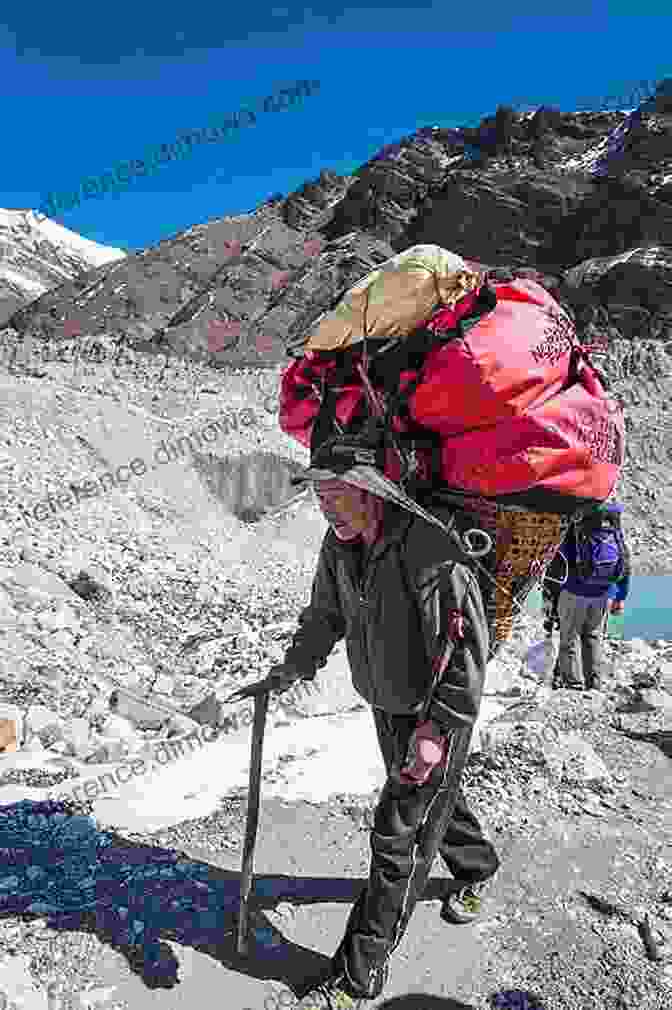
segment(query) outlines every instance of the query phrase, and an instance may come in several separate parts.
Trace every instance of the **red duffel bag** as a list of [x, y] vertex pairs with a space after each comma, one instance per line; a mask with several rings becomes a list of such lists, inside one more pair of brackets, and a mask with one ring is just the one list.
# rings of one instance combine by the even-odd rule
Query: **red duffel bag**
[[[442, 437], [441, 478], [446, 485], [486, 496], [504, 495], [537, 488], [585, 498], [607, 499], [617, 481], [624, 454], [624, 420], [619, 406], [609, 398], [581, 348], [572, 340], [573, 327], [551, 295], [533, 280], [519, 280], [495, 286], [498, 306], [461, 337], [428, 352], [421, 381], [408, 404], [414, 422], [438, 433]], [[440, 333], [443, 313], [437, 312], [428, 326]]]
[[[461, 299], [453, 308], [440, 308], [406, 340], [408, 355], [391, 379], [388, 367], [384, 388], [374, 379], [367, 390], [365, 379], [387, 360], [387, 351], [373, 356], [370, 369], [359, 347], [345, 351], [312, 353], [293, 363], [283, 374], [280, 398], [280, 426], [283, 431], [310, 448], [315, 422], [327, 409], [342, 431], [357, 431], [372, 412], [371, 391], [379, 409], [395, 403], [385, 432], [434, 434], [441, 446], [438, 472], [430, 450], [416, 449], [416, 472], [437, 485], [495, 498], [537, 488], [577, 498], [606, 499], [616, 485], [624, 453], [624, 418], [618, 404], [609, 399], [587, 357], [576, 341], [573, 325], [552, 296], [534, 280], [518, 279], [506, 283], [487, 285]], [[381, 457], [387, 477], [399, 481], [407, 471], [388, 437]]]
[[[310, 449], [313, 425], [318, 413], [324, 386], [335, 387], [336, 360], [320, 360], [319, 354], [309, 353], [291, 364], [283, 373], [280, 388], [279, 424], [282, 431]], [[335, 409], [335, 417], [339, 424], [345, 428], [349, 427], [353, 419], [365, 402], [365, 390], [358, 377], [348, 384], [338, 386], [338, 393]]]

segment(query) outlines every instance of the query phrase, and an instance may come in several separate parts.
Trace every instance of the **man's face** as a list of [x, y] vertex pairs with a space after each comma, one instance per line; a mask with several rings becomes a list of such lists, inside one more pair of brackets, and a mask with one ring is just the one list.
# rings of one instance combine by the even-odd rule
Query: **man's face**
[[343, 482], [335, 480], [320, 481], [315, 487], [315, 492], [321, 511], [334, 530], [336, 536], [342, 541], [352, 541], [358, 537], [370, 522], [370, 516], [366, 506], [366, 492]]

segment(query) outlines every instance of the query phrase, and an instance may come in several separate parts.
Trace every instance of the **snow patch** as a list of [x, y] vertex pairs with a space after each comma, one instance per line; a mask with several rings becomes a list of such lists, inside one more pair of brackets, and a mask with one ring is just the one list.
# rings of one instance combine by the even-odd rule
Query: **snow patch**
[[[154, 831], [215, 813], [222, 796], [247, 790], [249, 784], [251, 729], [247, 727], [198, 746], [184, 745], [171, 762], [144, 761], [145, 773], [130, 777], [131, 760], [87, 767], [81, 777], [63, 783], [51, 790], [41, 790], [10, 786], [0, 788], [0, 806], [26, 798], [34, 800], [54, 798], [65, 793], [83, 798], [83, 785], [103, 776], [105, 794], [94, 800], [94, 815], [99, 824], [127, 831]], [[369, 795], [384, 784], [386, 776], [371, 710], [286, 721], [281, 716], [268, 717], [264, 739], [261, 795], [319, 803], [338, 793]], [[478, 749], [481, 729], [507, 707], [501, 702], [483, 699], [471, 749]], [[128, 779], [112, 792], [111, 774], [116, 782]], [[118, 780], [115, 772], [120, 768], [126, 769]]]
[[4, 280], [9, 284], [13, 285], [21, 291], [31, 294], [38, 297], [48, 290], [47, 285], [31, 279], [22, 274], [18, 271], [0, 265], [0, 280]]
[[0, 208], [0, 229], [12, 229], [19, 228], [27, 233], [38, 232], [47, 240], [76, 254], [94, 267], [126, 257], [127, 253], [120, 249], [103, 245], [80, 235], [46, 217], [42, 217], [32, 210], [9, 210]]

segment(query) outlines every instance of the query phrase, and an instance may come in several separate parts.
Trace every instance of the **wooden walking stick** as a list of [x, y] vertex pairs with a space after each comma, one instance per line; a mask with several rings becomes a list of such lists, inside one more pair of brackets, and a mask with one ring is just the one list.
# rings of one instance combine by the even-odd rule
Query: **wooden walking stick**
[[245, 838], [241, 871], [237, 950], [240, 955], [246, 955], [248, 950], [248, 930], [249, 900], [253, 876], [253, 859], [257, 833], [260, 797], [263, 740], [269, 695], [267, 691], [255, 696], [254, 718], [252, 732], [250, 778]]
[[229, 702], [247, 697], [254, 697], [254, 717], [252, 729], [250, 776], [245, 836], [241, 871], [237, 950], [240, 955], [246, 955], [248, 951], [249, 900], [253, 876], [253, 861], [258, 823], [262, 762], [263, 740], [270, 688], [277, 681], [271, 677], [235, 692], [225, 700]]

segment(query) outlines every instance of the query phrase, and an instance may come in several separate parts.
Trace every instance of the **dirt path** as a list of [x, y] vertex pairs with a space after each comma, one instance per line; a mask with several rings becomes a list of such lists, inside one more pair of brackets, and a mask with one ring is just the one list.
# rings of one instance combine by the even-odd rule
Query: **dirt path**
[[[478, 783], [488, 759], [472, 755], [465, 786], [469, 799], [497, 847], [503, 864], [489, 891], [487, 908], [478, 924], [450, 927], [439, 918], [438, 879], [449, 874], [437, 863], [429, 887], [392, 962], [390, 982], [383, 998], [366, 1005], [404, 1010], [485, 1010], [495, 992], [514, 988], [540, 994], [545, 1010], [659, 1010], [672, 1006], [671, 962], [650, 963], [635, 924], [594, 911], [579, 890], [652, 914], [652, 926], [672, 930], [672, 905], [660, 901], [665, 892], [672, 900], [672, 792], [669, 787], [670, 762], [655, 745], [631, 741], [614, 730], [602, 727], [595, 748], [612, 772], [624, 777], [617, 790], [587, 810], [564, 812], [541, 791], [525, 797], [505, 817], [491, 816]], [[163, 984], [154, 989], [141, 968], [131, 972], [125, 957], [106, 948], [97, 972], [133, 1010], [223, 1005], [228, 1010], [253, 1010], [296, 1005], [288, 987], [322, 968], [340, 940], [350, 905], [368, 875], [370, 817], [376, 797], [347, 797], [320, 805], [263, 798], [255, 863], [258, 927], [270, 929], [266, 945], [257, 941], [245, 962], [236, 955], [234, 918], [220, 946], [174, 942], [163, 932], [165, 960]], [[223, 810], [208, 820], [207, 837], [219, 851], [182, 843], [184, 853], [211, 866], [213, 876], [226, 881], [235, 907], [245, 806], [243, 797], [226, 801]], [[170, 830], [153, 836], [153, 843], [171, 846]], [[204, 838], [202, 822], [194, 827], [194, 837]], [[222, 851], [222, 838], [232, 847]]]

